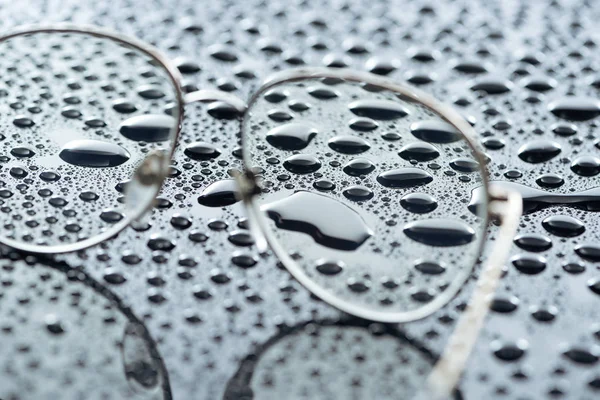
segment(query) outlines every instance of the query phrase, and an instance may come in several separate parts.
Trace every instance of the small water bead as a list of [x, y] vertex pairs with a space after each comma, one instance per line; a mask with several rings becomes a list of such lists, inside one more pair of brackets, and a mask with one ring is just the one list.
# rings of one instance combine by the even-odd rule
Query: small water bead
[[389, 74], [399, 68], [400, 64], [397, 60], [389, 60], [379, 59], [374, 57], [369, 59], [366, 63], [365, 67], [371, 73], [384, 76]]
[[175, 243], [168, 239], [157, 234], [153, 234], [149, 240], [148, 239], [147, 245], [151, 250], [156, 251], [170, 251], [175, 248]]
[[312, 86], [307, 89], [308, 93], [313, 97], [320, 100], [330, 100], [339, 97], [339, 94], [335, 91], [323, 86]]
[[529, 77], [524, 79], [523, 84], [524, 87], [530, 90], [538, 92], [545, 92], [554, 89], [558, 84], [555, 79], [551, 78], [543, 77]]
[[258, 261], [255, 256], [248, 254], [237, 252], [232, 256], [231, 260], [233, 264], [237, 266], [245, 269], [250, 268], [256, 265]]
[[218, 157], [222, 152], [213, 145], [209, 143], [203, 142], [194, 142], [185, 147], [184, 154], [190, 158], [198, 161], [214, 159]]
[[266, 139], [268, 143], [277, 148], [284, 150], [299, 150], [304, 149], [317, 134], [317, 130], [311, 126], [303, 123], [291, 123], [279, 126], [269, 131], [266, 136]]
[[577, 134], [578, 130], [577, 126], [573, 124], [557, 124], [552, 126], [552, 130], [556, 135], [564, 137], [568, 137]]
[[321, 164], [318, 159], [311, 155], [305, 154], [299, 154], [288, 157], [283, 164], [284, 168], [291, 172], [298, 174], [306, 174], [310, 173], [315, 172], [321, 168]]
[[365, 158], [358, 158], [348, 162], [343, 168], [344, 173], [351, 176], [359, 176], [366, 175], [370, 173], [376, 169], [375, 165], [369, 160]]
[[384, 172], [377, 177], [377, 181], [383, 186], [391, 188], [403, 188], [421, 186], [429, 183], [433, 181], [433, 176], [427, 172], [421, 169], [409, 167], [405, 167]]
[[334, 189], [335, 188], [335, 184], [331, 181], [326, 179], [319, 179], [313, 183], [313, 187], [318, 190], [323, 191], [330, 191]]
[[126, 162], [130, 159], [130, 155], [128, 151], [116, 144], [94, 140], [75, 140], [65, 144], [59, 154], [59, 156], [62, 160], [70, 164], [78, 166], [96, 168], [113, 167], [118, 166]]
[[82, 116], [82, 113], [76, 108], [71, 106], [67, 106], [62, 109], [61, 114], [63, 116], [70, 119], [76, 119]]
[[463, 73], [474, 74], [480, 74], [488, 72], [488, 66], [484, 62], [477, 60], [466, 60], [458, 62], [454, 65], [453, 69]]
[[287, 99], [289, 95], [290, 94], [286, 91], [275, 88], [276, 89], [271, 89], [266, 92], [263, 97], [267, 101], [271, 103], [278, 103], [283, 101]]
[[572, 162], [570, 167], [572, 171], [579, 175], [588, 177], [598, 175], [600, 172], [600, 158], [593, 156], [579, 156]]
[[374, 193], [370, 189], [365, 186], [361, 185], [355, 185], [344, 188], [343, 192], [342, 192], [344, 196], [350, 200], [355, 201], [365, 201], [370, 199], [374, 197]]
[[232, 179], [227, 179], [214, 182], [204, 189], [202, 193], [198, 198], [199, 205], [200, 204], [207, 207], [225, 207], [234, 204], [239, 201], [238, 197], [239, 195], [237, 182]]
[[426, 260], [417, 260], [414, 265], [415, 269], [422, 273], [426, 275], [438, 275], [442, 274], [446, 271], [446, 267], [438, 262]]
[[362, 153], [370, 149], [369, 143], [365, 140], [361, 138], [353, 136], [346, 135], [342, 136], [337, 136], [333, 138], [328, 141], [328, 146], [335, 151], [345, 154], [357, 154]]
[[12, 149], [11, 148], [10, 154], [18, 158], [29, 158], [34, 156], [35, 152], [32, 150], [26, 147], [16, 147]]
[[188, 239], [196, 243], [202, 243], [207, 241], [208, 239], [208, 235], [201, 231], [195, 230], [188, 235]]
[[520, 302], [518, 298], [514, 296], [505, 298], [503, 297], [497, 297], [493, 299], [490, 305], [490, 309], [495, 312], [502, 313], [509, 313], [513, 312], [517, 309]]
[[176, 122], [174, 118], [167, 115], [149, 114], [129, 118], [120, 125], [119, 132], [125, 137], [131, 140], [149, 142], [156, 142], [165, 141], [169, 139], [172, 130], [176, 129]]
[[474, 240], [476, 235], [474, 230], [462, 221], [447, 219], [429, 219], [411, 222], [405, 225], [403, 232], [410, 238], [421, 243], [432, 246], [455, 246], [468, 244]]
[[311, 108], [311, 105], [308, 103], [296, 100], [291, 100], [288, 102], [288, 106], [292, 111], [299, 112], [305, 111]]
[[294, 118], [293, 114], [287, 111], [274, 109], [274, 110], [269, 111], [267, 115], [272, 120], [278, 122], [283, 122], [291, 120]]
[[533, 252], [541, 252], [550, 249], [552, 246], [552, 241], [547, 237], [543, 235], [539, 234], [520, 234], [515, 237], [514, 242], [516, 245], [522, 249]]
[[366, 117], [375, 120], [393, 120], [405, 117], [409, 114], [408, 110], [400, 104], [390, 100], [378, 100], [374, 99], [372, 100], [358, 100], [351, 103], [348, 106], [351, 112], [360, 117]]
[[374, 120], [367, 118], [354, 118], [356, 119], [352, 119], [349, 123], [349, 127], [354, 130], [360, 132], [366, 132], [374, 130], [378, 127], [378, 125]]
[[254, 244], [254, 240], [252, 236], [249, 232], [241, 230], [237, 230], [230, 233], [228, 239], [234, 245], [242, 247], [251, 246]]
[[105, 121], [99, 118], [89, 118], [84, 122], [86, 126], [93, 128], [101, 128], [106, 126], [107, 125]]
[[600, 115], [600, 101], [595, 99], [569, 96], [551, 102], [548, 106], [548, 109], [556, 116], [567, 120], [578, 121], [584, 121], [592, 119]]
[[170, 223], [172, 227], [179, 230], [183, 230], [187, 229], [191, 227], [192, 223], [189, 218], [186, 217], [180, 214], [174, 214], [171, 218]]
[[514, 343], [504, 344], [498, 341], [494, 341], [491, 345], [493, 353], [499, 360], [510, 362], [518, 360], [524, 356], [529, 346], [525, 340], [519, 340]]
[[434, 197], [424, 193], [409, 193], [401, 198], [400, 203], [401, 206], [408, 211], [415, 213], [426, 213], [430, 212], [434, 210], [438, 207], [438, 204]]
[[381, 135], [381, 136], [384, 140], [389, 141], [397, 141], [401, 139], [402, 137], [402, 136], [395, 132], [387, 132]]
[[[335, 199], [312, 192], [298, 191], [290, 196], [267, 204], [261, 207], [280, 229], [302, 232], [309, 235], [318, 243], [330, 248], [342, 250], [354, 250], [361, 246], [373, 233], [356, 211]], [[332, 223], [332, 221], [343, 221], [343, 223]]]
[[588, 349], [582, 347], [572, 346], [562, 353], [565, 357], [574, 362], [580, 364], [586, 364], [590, 365], [592, 364], [596, 364], [600, 358], [600, 347], [594, 346]]
[[217, 44], [212, 46], [208, 49], [210, 55], [214, 58], [221, 61], [228, 62], [234, 62], [238, 60], [238, 58], [233, 49], [229, 48], [229, 47]]
[[118, 99], [113, 102], [113, 109], [118, 112], [124, 114], [129, 114], [137, 111], [138, 110], [137, 106], [133, 103], [126, 99]]
[[483, 144], [487, 149], [492, 150], [497, 150], [501, 149], [505, 147], [505, 142], [503, 139], [499, 138], [491, 137], [489, 137], [483, 140]]
[[191, 74], [199, 72], [201, 69], [199, 65], [195, 62], [193, 60], [186, 58], [180, 57], [176, 59], [175, 58], [174, 63], [175, 65], [182, 74]]
[[413, 160], [420, 161], [429, 161], [433, 160], [438, 157], [440, 154], [436, 147], [431, 144], [422, 142], [416, 142], [405, 145], [401, 148], [398, 154], [402, 158], [409, 161]]
[[462, 138], [462, 134], [455, 127], [448, 123], [437, 120], [426, 120], [413, 123], [410, 126], [411, 133], [419, 139], [427, 142], [438, 143], [449, 143], [457, 141]]
[[593, 244], [587, 243], [583, 243], [585, 244], [580, 244], [575, 247], [575, 252], [583, 259], [595, 262], [600, 262], [600, 245]]
[[571, 274], [579, 274], [585, 271], [586, 267], [583, 264], [575, 262], [570, 262], [572, 263], [566, 263], [562, 265], [563, 270]]
[[535, 140], [525, 144], [519, 148], [518, 153], [519, 158], [528, 163], [538, 163], [545, 162], [557, 156], [561, 151], [561, 146], [557, 142], [545, 140]]
[[502, 94], [508, 92], [512, 90], [513, 86], [512, 82], [492, 77], [487, 77], [479, 80], [471, 86], [471, 90], [476, 91], [482, 91], [490, 95], [495, 95]]
[[459, 172], [469, 173], [472, 172], [479, 171], [480, 167], [478, 163], [474, 160], [469, 158], [463, 157], [453, 159], [450, 163], [451, 168]]
[[510, 179], [517, 179], [522, 177], [522, 172], [518, 170], [510, 170], [506, 172], [505, 171], [504, 176]]
[[215, 101], [210, 103], [207, 109], [208, 114], [214, 118], [218, 119], [227, 120], [233, 120], [239, 118], [241, 115], [240, 110], [233, 105], [229, 103], [222, 101]]
[[557, 188], [563, 185], [564, 184], [564, 180], [561, 176], [554, 174], [548, 173], [550, 174], [545, 174], [540, 176], [536, 179], [536, 183], [541, 187], [546, 188]]
[[108, 268], [104, 273], [103, 277], [106, 282], [115, 285], [119, 285], [125, 283], [127, 280], [123, 274], [112, 268]]
[[553, 234], [557, 236], [566, 237], [573, 237], [581, 235], [585, 231], [585, 227], [583, 223], [579, 220], [573, 217], [566, 215], [554, 215], [546, 218], [542, 221], [542, 225], [548, 232]]
[[125, 216], [120, 212], [116, 210], [105, 210], [100, 214], [100, 218], [105, 222], [110, 223], [115, 223], [121, 221]]
[[34, 121], [31, 119], [23, 115], [17, 115], [13, 120], [13, 124], [18, 127], [23, 128], [30, 127], [34, 125], [35, 125]]
[[343, 271], [345, 267], [344, 263], [337, 261], [322, 260], [318, 260], [316, 264], [316, 270], [324, 275], [331, 276], [336, 275]]
[[598, 295], [600, 295], [600, 278], [593, 278], [588, 281], [588, 288], [594, 293]]
[[530, 254], [520, 254], [511, 258], [511, 262], [515, 267], [516, 269], [525, 274], [530, 275], [538, 274], [545, 270], [546, 266], [546, 259], [540, 255]]

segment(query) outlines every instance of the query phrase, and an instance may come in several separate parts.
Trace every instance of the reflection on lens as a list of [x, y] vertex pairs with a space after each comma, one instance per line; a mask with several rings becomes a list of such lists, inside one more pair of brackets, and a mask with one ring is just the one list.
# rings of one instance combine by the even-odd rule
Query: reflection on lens
[[0, 68], [3, 72], [3, 84], [0, 90], [0, 122], [4, 128], [0, 144], [2, 156], [0, 214], [4, 237], [23, 244], [49, 246], [72, 244], [110, 230], [117, 231], [151, 203], [152, 196], [136, 196], [138, 202], [125, 208], [122, 188], [149, 152], [161, 148], [171, 148], [177, 126], [178, 115], [166, 115], [165, 108], [177, 100], [177, 93], [166, 70], [141, 50], [123, 45], [111, 39], [79, 33], [45, 33], [38, 32], [13, 37], [0, 42]]
[[[468, 142], [459, 130], [435, 110], [407, 95], [383, 86], [340, 79], [305, 78], [279, 83], [257, 95], [246, 116], [243, 135], [244, 156], [248, 167], [259, 167], [262, 192], [258, 201], [271, 242], [278, 256], [296, 277], [326, 301], [354, 314], [375, 319], [410, 320], [424, 315], [422, 311], [443, 305], [464, 282], [476, 261], [482, 240], [485, 220], [467, 209], [472, 189], [484, 184], [483, 169]], [[285, 100], [275, 103], [271, 100], [274, 93], [285, 93]], [[290, 117], [285, 120], [273, 117], [275, 111], [287, 113]], [[441, 265], [445, 267], [423, 269], [422, 265]]]

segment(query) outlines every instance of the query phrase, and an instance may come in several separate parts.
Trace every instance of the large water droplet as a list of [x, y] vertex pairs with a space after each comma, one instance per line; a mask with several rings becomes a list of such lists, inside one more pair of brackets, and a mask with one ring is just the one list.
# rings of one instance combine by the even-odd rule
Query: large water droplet
[[317, 134], [317, 130], [307, 124], [299, 123], [291, 123], [279, 126], [269, 131], [266, 137], [267, 142], [277, 148], [285, 150], [297, 150], [304, 149], [315, 136]]
[[150, 114], [132, 117], [128, 119], [121, 124], [120, 129], [120, 133], [125, 137], [131, 140], [149, 142], [158, 142], [168, 140], [172, 129], [174, 129], [176, 122], [174, 118], [168, 115]]
[[465, 223], [460, 221], [447, 219], [431, 219], [416, 221], [406, 224], [403, 230], [408, 237], [418, 242], [433, 246], [454, 246], [467, 244], [471, 242], [475, 239], [475, 231]]
[[377, 181], [384, 186], [392, 188], [404, 188], [424, 185], [433, 181], [433, 177], [427, 172], [421, 169], [409, 167], [391, 170], [384, 172], [377, 177]]
[[568, 96], [557, 100], [549, 104], [548, 109], [555, 115], [560, 118], [577, 121], [585, 121], [597, 117], [600, 113], [600, 101], [595, 99]]
[[410, 113], [406, 108], [399, 104], [390, 100], [358, 100], [353, 102], [349, 105], [349, 109], [356, 115], [363, 117], [366, 117], [377, 120], [392, 120], [404, 117]]
[[58, 156], [69, 164], [86, 167], [100, 168], [105, 167], [114, 167], [122, 164], [126, 162], [130, 159], [130, 154], [123, 148], [116, 144], [94, 140], [76, 140], [67, 143], [62, 149]]
[[234, 204], [239, 200], [237, 199], [238, 193], [238, 187], [236, 181], [232, 179], [227, 179], [225, 180], [217, 181], [206, 187], [202, 193], [198, 198], [198, 201], [201, 205], [209, 207], [222, 207]]
[[462, 137], [461, 133], [453, 126], [448, 123], [438, 120], [426, 120], [413, 123], [410, 126], [411, 133], [417, 138], [427, 142], [438, 143], [451, 143], [460, 140]]
[[270, 218], [274, 220], [278, 228], [305, 233], [309, 235], [318, 243], [324, 246], [340, 250], [355, 250], [374, 234], [357, 212], [344, 204], [327, 196], [305, 191], [299, 191], [288, 197], [265, 205], [262, 208]]

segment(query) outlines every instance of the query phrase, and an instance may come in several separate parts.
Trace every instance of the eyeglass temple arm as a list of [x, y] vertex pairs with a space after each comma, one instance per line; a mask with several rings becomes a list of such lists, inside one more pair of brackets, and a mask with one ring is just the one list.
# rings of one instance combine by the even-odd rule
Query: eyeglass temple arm
[[419, 393], [417, 400], [445, 400], [451, 397], [453, 390], [457, 385], [481, 330], [491, 302], [501, 277], [503, 267], [511, 249], [513, 238], [517, 230], [522, 211], [522, 198], [518, 193], [491, 186], [489, 210], [490, 214], [499, 219], [501, 225], [495, 245], [477, 281], [476, 286], [466, 309], [459, 319], [456, 327], [443, 353], [430, 374], [425, 389], [425, 393]]

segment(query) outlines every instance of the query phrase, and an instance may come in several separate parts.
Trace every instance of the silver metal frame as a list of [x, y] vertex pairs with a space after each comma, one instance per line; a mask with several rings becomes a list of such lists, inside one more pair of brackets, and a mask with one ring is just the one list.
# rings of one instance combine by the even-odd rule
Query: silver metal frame
[[[167, 152], [157, 151], [150, 153], [137, 169], [133, 177], [144, 181], [144, 186], [153, 185], [155, 190], [154, 196], [145, 204], [134, 209], [120, 221], [98, 235], [73, 243], [47, 246], [27, 243], [1, 236], [0, 243], [22, 251], [41, 254], [52, 254], [78, 251], [93, 246], [113, 237], [150, 209], [156, 196], [157, 195], [168, 172], [169, 163], [172, 157], [180, 132], [183, 119], [184, 95], [181, 89], [181, 76], [177, 68], [156, 48], [142, 41], [95, 26], [64, 24], [55, 24], [51, 25], [24, 25], [1, 35], [0, 43], [19, 36], [44, 33], [67, 33], [87, 35], [111, 40], [139, 51], [153, 59], [167, 72], [170, 81], [174, 88], [178, 105], [177, 123], [170, 134], [173, 139], [173, 144]], [[155, 168], [148, 168], [148, 163], [158, 159], [160, 171]], [[151, 179], [140, 179], [148, 173], [152, 174]]]

